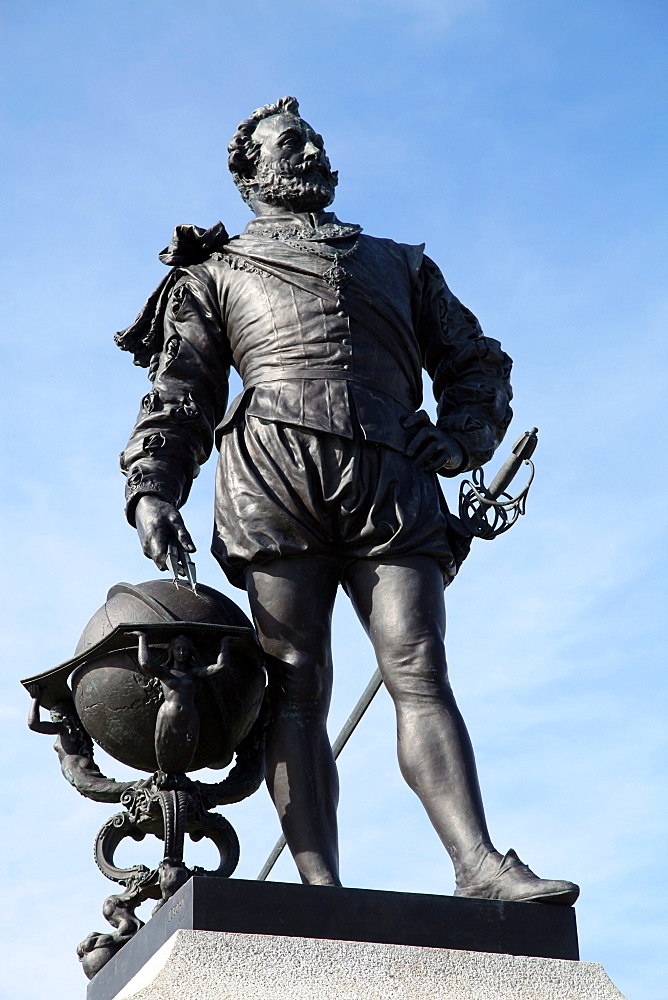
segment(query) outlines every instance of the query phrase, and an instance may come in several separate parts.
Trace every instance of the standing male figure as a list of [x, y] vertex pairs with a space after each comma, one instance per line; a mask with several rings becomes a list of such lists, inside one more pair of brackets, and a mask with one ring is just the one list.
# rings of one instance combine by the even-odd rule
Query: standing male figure
[[[339, 783], [325, 726], [333, 677], [329, 632], [337, 587], [342, 584], [372, 642], [382, 675], [396, 708], [400, 770], [421, 801], [454, 863], [458, 895], [571, 904], [579, 892], [573, 883], [538, 879], [510, 850], [504, 858], [494, 849], [486, 826], [471, 744], [446, 676], [444, 593], [470, 543], [447, 508], [436, 475], [452, 476], [489, 461], [510, 422], [510, 361], [497, 342], [483, 336], [475, 317], [451, 294], [435, 264], [417, 247], [370, 237], [326, 211], [337, 185], [320, 137], [299, 115], [295, 98], [284, 98], [255, 112], [240, 125], [230, 144], [229, 165], [238, 188], [255, 215], [242, 235], [230, 240], [220, 224], [207, 231], [181, 226], [161, 259], [176, 266], [118, 342], [149, 368], [153, 381], [121, 463], [127, 478], [128, 517], [138, 530], [145, 554], [164, 570], [169, 545], [195, 550], [179, 512], [201, 463], [207, 459], [215, 439], [219, 448], [213, 552], [231, 582], [247, 590], [258, 636], [266, 654], [272, 711], [266, 749], [266, 781], [303, 882], [339, 885], [336, 813]], [[436, 425], [421, 409], [421, 368], [431, 376], [439, 405]], [[245, 389], [225, 415], [230, 365], [241, 375]]]

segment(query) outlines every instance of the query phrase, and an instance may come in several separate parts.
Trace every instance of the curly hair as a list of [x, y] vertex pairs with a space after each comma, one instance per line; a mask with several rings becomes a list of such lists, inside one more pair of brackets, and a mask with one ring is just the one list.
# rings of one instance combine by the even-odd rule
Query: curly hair
[[258, 123], [266, 118], [283, 113], [288, 113], [299, 117], [299, 103], [295, 97], [285, 96], [274, 103], [265, 105], [257, 109], [247, 118], [240, 123], [228, 146], [228, 167], [239, 190], [244, 200], [248, 203], [251, 193], [251, 185], [254, 172], [254, 166], [260, 146], [252, 137]]

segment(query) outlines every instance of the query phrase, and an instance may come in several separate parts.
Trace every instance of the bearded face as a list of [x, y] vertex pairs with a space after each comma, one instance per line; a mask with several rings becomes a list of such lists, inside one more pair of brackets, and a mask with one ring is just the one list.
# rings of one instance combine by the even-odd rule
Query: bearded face
[[257, 149], [252, 180], [246, 182], [247, 188], [241, 192], [250, 203], [256, 199], [265, 204], [298, 212], [319, 211], [333, 202], [338, 175], [332, 170], [324, 149], [322, 138], [302, 119], [295, 115], [283, 113], [271, 116], [259, 122], [253, 136]]
[[318, 165], [309, 162], [294, 164], [287, 160], [275, 160], [261, 156], [257, 164], [255, 180], [257, 187], [257, 197], [265, 203], [274, 206], [285, 206], [296, 212], [320, 210], [331, 204], [334, 198], [337, 181], [336, 173], [332, 172], [326, 157]]

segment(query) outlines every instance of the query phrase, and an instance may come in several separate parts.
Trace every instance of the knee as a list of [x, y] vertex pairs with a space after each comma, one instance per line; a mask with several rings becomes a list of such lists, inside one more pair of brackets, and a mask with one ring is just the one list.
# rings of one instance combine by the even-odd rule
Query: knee
[[331, 662], [323, 662], [321, 657], [291, 649], [284, 651], [280, 657], [273, 655], [267, 657], [267, 667], [269, 691], [273, 714], [290, 714], [295, 713], [301, 716], [323, 716], [327, 714], [331, 691]]
[[453, 698], [447, 675], [447, 665], [442, 632], [436, 627], [428, 627], [418, 632], [407, 629], [396, 629], [391, 637], [386, 637], [376, 649], [387, 690], [398, 706], [417, 703], [441, 702]]

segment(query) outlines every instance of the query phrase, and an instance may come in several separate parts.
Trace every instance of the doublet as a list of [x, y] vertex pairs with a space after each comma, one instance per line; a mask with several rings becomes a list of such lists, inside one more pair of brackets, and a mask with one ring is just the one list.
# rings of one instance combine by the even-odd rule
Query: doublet
[[[152, 390], [144, 397], [136, 425], [120, 462], [127, 479], [128, 517], [142, 494], [156, 495], [180, 507], [186, 500], [193, 478], [213, 447], [248, 417], [350, 440], [360, 433], [366, 443], [404, 453], [409, 439], [402, 422], [422, 402], [422, 369], [430, 375], [438, 403], [438, 425], [458, 442], [465, 458], [456, 474], [488, 461], [510, 422], [510, 360], [496, 341], [484, 336], [474, 315], [451, 293], [436, 265], [418, 247], [366, 236], [357, 227], [342, 224], [329, 212], [305, 224], [303, 218], [255, 218], [242, 235], [227, 241], [202, 262], [175, 267], [156, 304], [151, 328], [159, 346], [151, 360]], [[240, 374], [244, 389], [226, 413], [230, 367]]]

